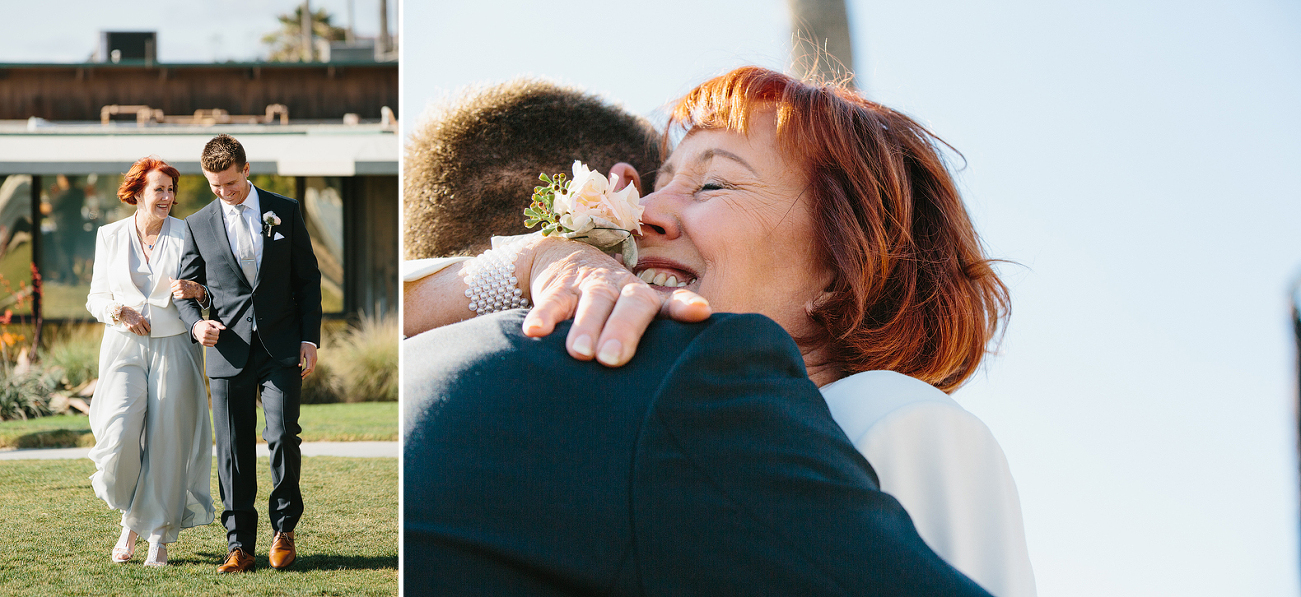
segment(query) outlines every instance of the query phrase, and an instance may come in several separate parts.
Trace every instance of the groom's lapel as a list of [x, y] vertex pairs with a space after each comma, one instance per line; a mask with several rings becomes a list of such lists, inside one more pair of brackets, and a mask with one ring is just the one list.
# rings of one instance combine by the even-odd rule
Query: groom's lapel
[[237, 278], [244, 279], [244, 275], [231, 249], [222, 211], [221, 199], [213, 201], [211, 212], [208, 219], [211, 233], [218, 245], [217, 252], [224, 256], [222, 260]]
[[[275, 227], [271, 228], [273, 232], [269, 237], [263, 231], [266, 225], [262, 224], [257, 228], [256, 233], [262, 235], [263, 250], [261, 260], [258, 267], [258, 276], [254, 288], [256, 289], [262, 280], [262, 273], [265, 269], [266, 264], [270, 262], [269, 257], [272, 251], [279, 248], [273, 240]], [[281, 213], [275, 209], [280, 207], [278, 198], [258, 188], [261, 213], [258, 220], [260, 224], [265, 222], [266, 214], [270, 212]]]

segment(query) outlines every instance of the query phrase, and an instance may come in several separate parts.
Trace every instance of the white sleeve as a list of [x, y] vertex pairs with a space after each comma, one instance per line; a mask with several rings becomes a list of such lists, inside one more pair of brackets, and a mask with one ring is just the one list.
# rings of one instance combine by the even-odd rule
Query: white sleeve
[[921, 537], [940, 557], [997, 597], [1035, 597], [1036, 589], [1025, 540], [1019, 497], [1005, 455], [987, 427], [978, 418], [957, 405], [940, 402], [920, 402], [897, 408], [870, 426], [854, 443], [878, 474], [882, 490], [898, 499], [912, 518]]
[[114, 306], [118, 304], [110, 290], [108, 280], [110, 263], [112, 258], [102, 226], [97, 233], [96, 244], [90, 289], [86, 305], [87, 310], [99, 321], [111, 326], [120, 325], [113, 321], [110, 312]]
[[434, 274], [454, 264], [472, 259], [472, 257], [448, 257], [446, 258], [432, 258], [403, 261], [400, 265], [400, 276], [402, 282], [412, 282]]

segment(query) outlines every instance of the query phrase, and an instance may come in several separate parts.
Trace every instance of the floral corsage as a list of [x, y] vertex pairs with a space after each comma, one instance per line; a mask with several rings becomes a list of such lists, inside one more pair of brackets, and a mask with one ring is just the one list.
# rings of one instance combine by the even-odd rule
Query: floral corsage
[[277, 226], [281, 224], [281, 220], [275, 212], [269, 211], [264, 213], [262, 219], [264, 235], [269, 238], [272, 236], [272, 227]]
[[567, 180], [564, 173], [549, 177], [544, 173], [539, 177], [546, 185], [535, 187], [531, 205], [524, 210], [526, 217], [525, 226], [531, 228], [541, 223], [543, 236], [558, 236], [586, 243], [612, 254], [617, 248], [623, 255], [625, 267], [632, 268], [637, 263], [637, 250], [633, 232], [640, 233], [642, 209], [636, 185], [630, 184], [620, 191], [613, 191], [618, 182], [618, 174], [612, 174], [607, 178], [576, 160], [573, 165], [573, 180]]

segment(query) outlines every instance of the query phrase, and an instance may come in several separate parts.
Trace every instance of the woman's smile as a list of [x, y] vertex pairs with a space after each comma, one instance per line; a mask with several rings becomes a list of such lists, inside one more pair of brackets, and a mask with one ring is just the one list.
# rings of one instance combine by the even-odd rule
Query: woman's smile
[[648, 258], [639, 260], [633, 271], [641, 279], [654, 287], [670, 291], [677, 288], [688, 288], [694, 290], [693, 286], [698, 280], [698, 274], [685, 266], [666, 259]]
[[657, 175], [656, 190], [643, 198], [643, 230], [637, 246], [642, 257], [632, 272], [662, 293], [685, 288], [703, 296], [717, 312], [764, 313], [793, 334], [803, 333], [810, 323], [805, 309], [826, 286], [829, 274], [815, 256], [811, 210], [802, 196], [807, 180], [777, 149], [775, 112], [756, 111], [748, 135], [718, 129], [702, 129], [689, 132]]

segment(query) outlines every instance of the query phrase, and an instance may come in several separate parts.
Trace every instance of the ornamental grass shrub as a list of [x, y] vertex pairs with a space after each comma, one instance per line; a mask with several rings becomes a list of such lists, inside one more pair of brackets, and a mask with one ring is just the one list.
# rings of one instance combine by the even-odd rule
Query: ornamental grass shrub
[[14, 367], [6, 365], [0, 372], [0, 420], [26, 420], [30, 418], [52, 415], [49, 403], [52, 393], [59, 385], [58, 373], [36, 367], [18, 373]]
[[338, 376], [344, 402], [398, 401], [398, 375], [399, 327], [396, 315], [377, 317], [363, 316], [356, 326], [350, 327], [332, 335], [327, 355], [323, 355], [331, 371]]
[[78, 388], [87, 382], [98, 377], [99, 352], [105, 326], [94, 324], [69, 324], [60, 327], [46, 326], [45, 331], [47, 347], [42, 357], [42, 363], [48, 368], [57, 368], [61, 370], [63, 383], [69, 388]]
[[342, 381], [335, 372], [330, 364], [331, 360], [328, 356], [329, 350], [328, 345], [318, 352], [319, 357], [315, 371], [303, 380], [300, 395], [300, 403], [305, 404], [330, 404], [342, 401], [343, 393]]

